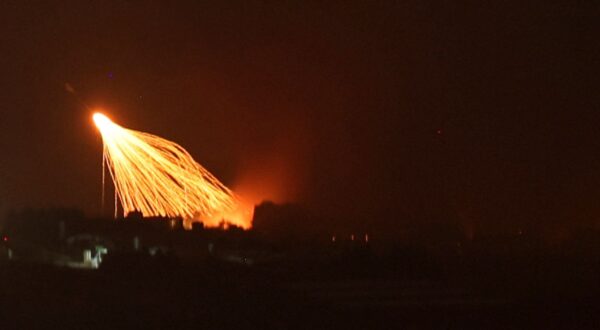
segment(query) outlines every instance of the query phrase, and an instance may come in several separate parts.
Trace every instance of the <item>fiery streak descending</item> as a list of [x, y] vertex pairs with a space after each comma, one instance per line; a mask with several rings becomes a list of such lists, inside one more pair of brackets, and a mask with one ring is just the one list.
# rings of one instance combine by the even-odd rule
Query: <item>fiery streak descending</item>
[[215, 227], [224, 224], [231, 224], [245, 228], [250, 228], [253, 208], [246, 205], [235, 194], [192, 158], [186, 150], [177, 144], [154, 135], [124, 128], [116, 124], [103, 114], [95, 112], [93, 119], [102, 136], [103, 142], [103, 157], [114, 183], [116, 196], [121, 203], [125, 215], [138, 210], [145, 216], [183, 217], [188, 228], [192, 221], [202, 221], [205, 226]]

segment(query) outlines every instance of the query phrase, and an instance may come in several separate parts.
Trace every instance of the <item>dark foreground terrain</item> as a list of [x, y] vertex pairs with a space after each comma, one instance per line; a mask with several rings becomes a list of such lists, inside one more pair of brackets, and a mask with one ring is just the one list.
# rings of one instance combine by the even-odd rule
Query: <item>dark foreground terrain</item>
[[137, 264], [133, 262], [97, 270], [78, 270], [12, 262], [0, 264], [0, 305], [1, 329], [53, 328], [102, 329], [169, 329], [173, 328], [222, 329], [318, 329], [322, 328], [353, 329], [391, 328], [406, 329], [432, 328], [436, 329], [573, 328], [596, 328], [600, 325], [599, 302], [593, 274], [571, 273], [573, 265], [565, 265], [564, 272], [543, 275], [501, 273], [502, 265], [490, 263], [466, 274], [436, 278], [417, 278], [396, 273], [369, 271], [360, 268], [324, 267], [312, 264], [297, 264], [244, 267], [210, 260], [193, 266], [162, 264]]

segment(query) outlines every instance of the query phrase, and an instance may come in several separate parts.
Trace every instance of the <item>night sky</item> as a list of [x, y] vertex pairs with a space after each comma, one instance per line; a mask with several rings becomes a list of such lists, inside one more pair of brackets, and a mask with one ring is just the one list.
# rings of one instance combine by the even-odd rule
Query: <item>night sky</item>
[[[100, 211], [102, 141], [91, 121], [91, 108], [100, 108], [116, 122], [130, 128], [150, 132], [179, 143], [227, 185], [254, 200], [296, 201], [327, 221], [359, 227], [398, 228], [407, 221], [443, 221], [454, 218], [467, 225], [507, 227], [597, 222], [600, 218], [600, 70], [600, 9], [592, 0], [572, 5], [548, 2], [485, 3], [480, 1], [458, 6], [452, 1], [329, 1], [325, 2], [287, 1], [56, 1], [2, 1], [0, 8], [0, 210], [28, 207], [73, 207], [97, 215]], [[65, 91], [66, 82], [76, 90], [75, 95]]]

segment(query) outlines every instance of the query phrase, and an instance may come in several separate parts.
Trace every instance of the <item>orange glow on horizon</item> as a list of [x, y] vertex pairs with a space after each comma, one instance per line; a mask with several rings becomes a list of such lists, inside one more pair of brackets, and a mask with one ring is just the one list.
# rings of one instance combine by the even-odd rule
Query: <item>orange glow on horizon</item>
[[232, 189], [246, 200], [256, 205], [266, 201], [277, 203], [287, 203], [294, 202], [301, 198], [302, 190], [302, 185], [305, 175], [302, 171], [305, 170], [302, 165], [303, 160], [289, 156], [285, 150], [278, 149], [274, 154], [267, 154], [261, 153], [255, 154], [244, 159], [244, 163], [237, 172], [237, 176], [232, 185]]

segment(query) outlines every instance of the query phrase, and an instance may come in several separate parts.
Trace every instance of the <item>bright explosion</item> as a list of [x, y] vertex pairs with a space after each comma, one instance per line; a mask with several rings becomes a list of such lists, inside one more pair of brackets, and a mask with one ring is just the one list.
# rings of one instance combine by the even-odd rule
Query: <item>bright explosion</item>
[[190, 228], [193, 221], [202, 222], [205, 226], [212, 227], [235, 225], [246, 229], [251, 227], [253, 212], [253, 206], [244, 203], [241, 198], [223, 184], [208, 171], [193, 159], [191, 155], [180, 145], [154, 135], [121, 127], [101, 113], [94, 113], [93, 119], [103, 138], [103, 164], [107, 164], [115, 189], [115, 215], [117, 208], [117, 198], [120, 202], [125, 216], [132, 212], [139, 211], [145, 217], [159, 216], [172, 218], [179, 217], [183, 218], [185, 227]]

